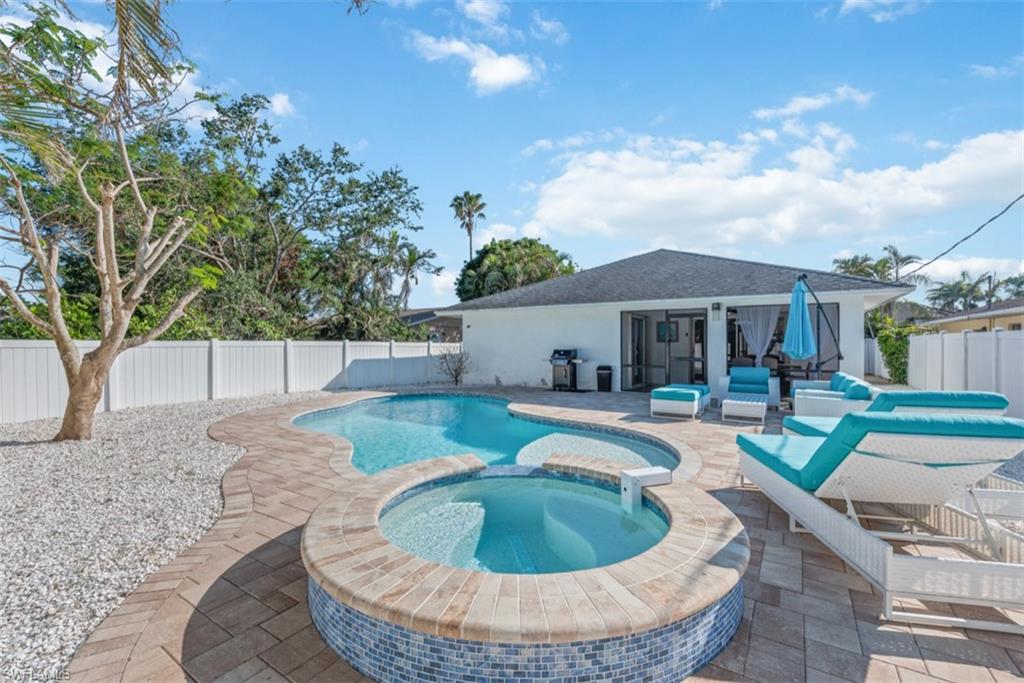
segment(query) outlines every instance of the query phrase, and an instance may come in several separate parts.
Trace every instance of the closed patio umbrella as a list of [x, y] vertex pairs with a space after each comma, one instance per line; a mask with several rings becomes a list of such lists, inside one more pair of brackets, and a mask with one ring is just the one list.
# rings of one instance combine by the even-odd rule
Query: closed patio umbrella
[[817, 354], [817, 348], [808, 307], [806, 301], [806, 286], [802, 280], [798, 280], [794, 285], [789, 306], [788, 318], [782, 348], [782, 352], [791, 358], [798, 360], [807, 359]]

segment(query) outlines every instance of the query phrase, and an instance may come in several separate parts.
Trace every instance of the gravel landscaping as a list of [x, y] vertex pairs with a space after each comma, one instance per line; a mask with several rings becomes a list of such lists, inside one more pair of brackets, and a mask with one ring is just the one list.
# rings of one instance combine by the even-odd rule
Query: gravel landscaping
[[316, 392], [133, 409], [97, 415], [93, 442], [48, 442], [58, 428], [59, 420], [0, 425], [0, 587], [0, 679], [23, 678], [28, 670], [38, 677], [62, 671], [81, 642], [138, 583], [200, 538], [218, 518], [222, 505], [220, 481], [225, 471], [243, 454], [242, 449], [209, 439], [206, 428], [225, 417], [256, 408], [313, 398]]

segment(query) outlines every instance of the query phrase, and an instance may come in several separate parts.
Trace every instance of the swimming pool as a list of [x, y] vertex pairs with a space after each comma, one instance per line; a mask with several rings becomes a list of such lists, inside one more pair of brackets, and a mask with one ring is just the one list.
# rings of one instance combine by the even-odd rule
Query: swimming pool
[[415, 461], [448, 455], [472, 453], [489, 465], [540, 465], [553, 453], [592, 455], [619, 461], [632, 466], [656, 465], [674, 469], [678, 464], [677, 458], [665, 448], [643, 440], [596, 431], [537, 422], [513, 416], [504, 400], [468, 395], [420, 395], [397, 396], [361, 401], [345, 407], [310, 413], [296, 418], [293, 424], [302, 428], [343, 437], [353, 444], [352, 464], [362, 472], [370, 474]]
[[467, 479], [435, 482], [407, 493], [402, 499], [385, 508], [379, 522], [383, 536], [404, 550], [422, 558], [450, 566], [495, 573], [536, 574], [588, 569], [612, 564], [645, 552], [666, 535], [669, 526], [663, 514], [649, 503], [631, 512], [624, 511], [614, 487], [596, 482], [539, 475], [494, 474], [508, 468], [490, 468]]

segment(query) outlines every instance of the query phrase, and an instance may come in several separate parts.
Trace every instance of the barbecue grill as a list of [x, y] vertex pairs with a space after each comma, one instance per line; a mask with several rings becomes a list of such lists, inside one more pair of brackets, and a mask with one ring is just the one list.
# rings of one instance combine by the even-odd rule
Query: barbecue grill
[[577, 391], [577, 367], [580, 362], [577, 349], [555, 349], [552, 353], [549, 360], [552, 367], [552, 384], [553, 390], [560, 390]]

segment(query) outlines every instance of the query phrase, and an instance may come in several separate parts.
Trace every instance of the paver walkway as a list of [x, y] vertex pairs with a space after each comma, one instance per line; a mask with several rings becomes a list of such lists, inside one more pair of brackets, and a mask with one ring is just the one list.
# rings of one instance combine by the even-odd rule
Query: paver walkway
[[[318, 502], [364, 476], [349, 465], [350, 448], [345, 442], [291, 427], [290, 418], [311, 408], [340, 404], [379, 394], [372, 392], [346, 392], [309, 402], [254, 411], [227, 419], [210, 428], [211, 437], [244, 446], [248, 452], [228, 471], [223, 482], [225, 505], [221, 518], [201, 540], [134, 590], [79, 649], [68, 670], [75, 681], [351, 681], [366, 680], [323, 645], [306, 609], [306, 575], [298, 551], [302, 527]], [[730, 647], [692, 680], [769, 681], [897, 681], [911, 683], [939, 680], [973, 682], [1019, 680], [1024, 670], [1024, 638], [1010, 635], [880, 623], [878, 618], [881, 602], [866, 583], [811, 537], [788, 533], [785, 516], [756, 489], [739, 487], [735, 433], [761, 429], [720, 423], [714, 410], [695, 423], [649, 419], [646, 394], [564, 394], [506, 387], [487, 391], [512, 399], [521, 410], [541, 415], [630, 428], [665, 439], [702, 462], [694, 480], [728, 506], [745, 524], [751, 539], [751, 561], [745, 578], [746, 616]], [[766, 431], [779, 431], [779, 415], [770, 411]], [[1024, 610], [1008, 616], [1024, 623]], [[953, 607], [965, 617], [972, 611]]]

